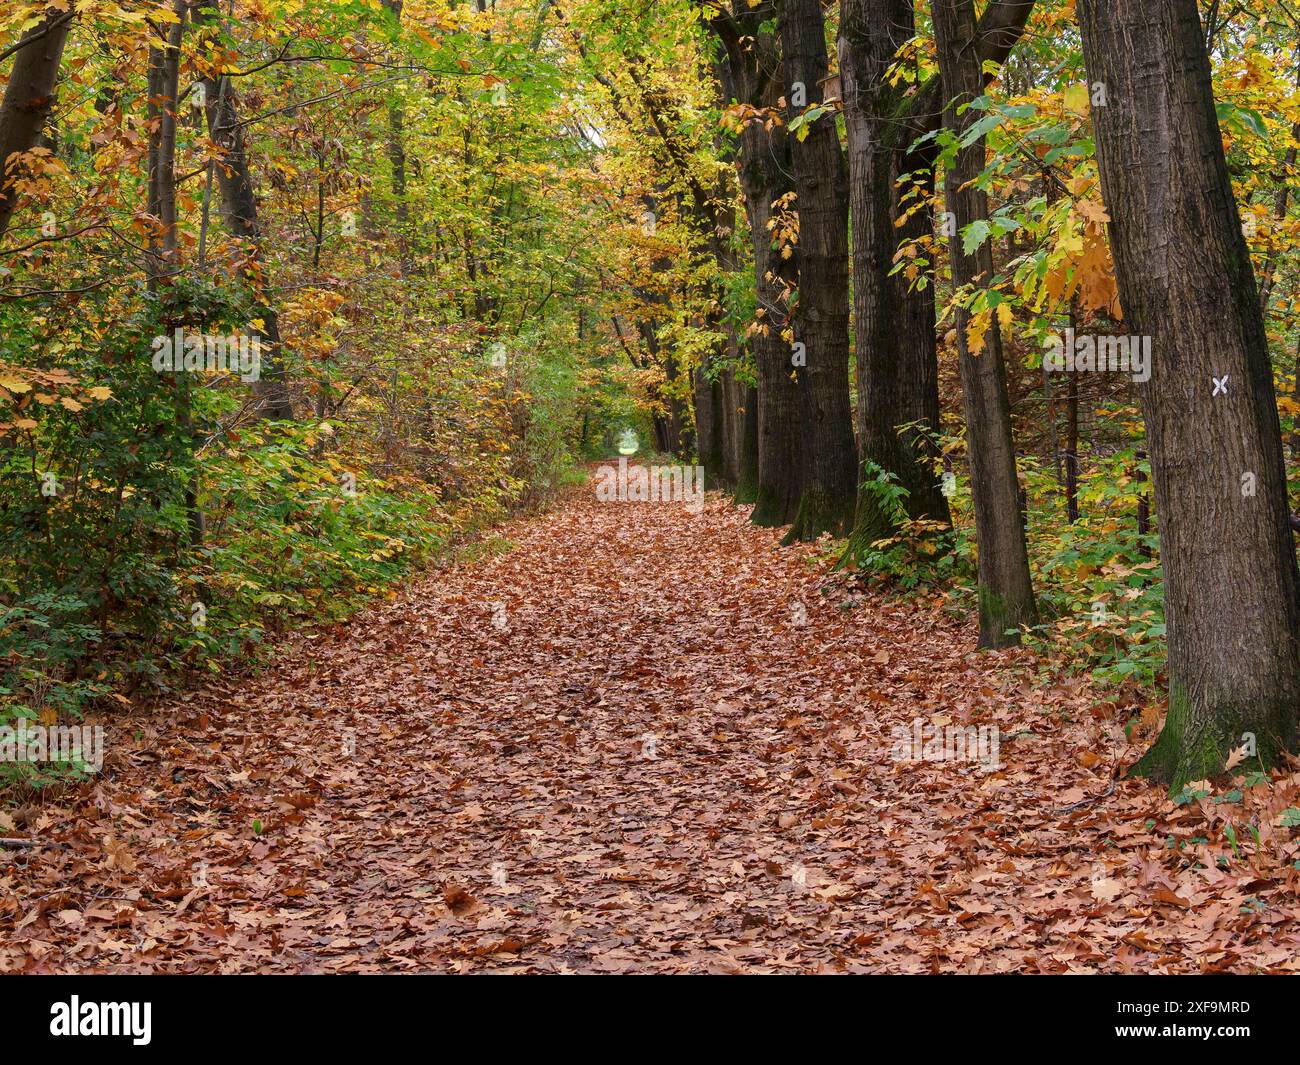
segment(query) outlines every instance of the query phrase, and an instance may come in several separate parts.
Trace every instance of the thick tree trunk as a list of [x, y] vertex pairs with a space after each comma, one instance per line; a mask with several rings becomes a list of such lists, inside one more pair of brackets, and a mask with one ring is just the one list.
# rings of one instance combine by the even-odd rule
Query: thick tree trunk
[[[909, 493], [906, 505], [908, 517], [949, 523], [951, 515], [936, 472], [937, 453], [927, 434], [939, 430], [934, 285], [914, 286], [901, 272], [891, 277], [898, 246], [932, 233], [933, 221], [929, 208], [914, 210], [904, 221], [896, 183], [901, 175], [910, 174], [932, 193], [933, 143], [911, 152], [910, 145], [939, 126], [944, 102], [938, 76], [918, 86], [886, 84], [884, 77], [899, 47], [915, 34], [913, 0], [842, 0], [839, 50], [847, 132], [853, 232], [854, 317], [856, 339], [859, 449], [863, 462], [863, 485], [873, 465], [893, 475]], [[980, 64], [1002, 64], [1022, 35], [1036, 0], [990, 0], [977, 26]], [[869, 489], [860, 490], [854, 530], [843, 563], [853, 565], [875, 540], [893, 533], [893, 520]], [[920, 428], [899, 433], [904, 424]]]
[[[727, 279], [738, 271], [731, 243], [735, 225], [734, 184], [718, 181], [717, 192], [719, 200], [730, 201], [730, 205], [716, 210], [714, 219], [700, 218], [701, 224], [708, 225], [712, 220], [712, 232], [708, 241], [719, 272], [713, 295], [713, 304], [718, 309], [710, 314], [709, 325], [722, 335], [718, 353], [719, 363], [710, 387], [709, 401], [712, 407], [713, 431], [716, 437], [710, 449], [717, 468], [710, 483], [719, 488], [734, 488], [737, 482], [739, 429], [734, 392], [734, 371], [740, 356], [740, 342], [735, 324], [725, 312]], [[707, 476], [709, 464], [705, 461]]]
[[[739, 480], [743, 421], [743, 397], [736, 379], [733, 360], [721, 376], [723, 421], [724, 453], [729, 490], [734, 492]], [[734, 342], [728, 346], [734, 352]]]
[[[800, 396], [794, 376], [791, 347], [780, 335], [788, 320], [784, 292], [793, 282], [792, 263], [773, 248], [769, 226], [773, 202], [791, 191], [789, 148], [784, 128], [762, 118], [749, 121], [741, 133], [739, 166], [754, 248], [754, 266], [760, 326], [752, 335], [757, 381], [757, 477], [751, 521], [762, 526], [778, 526], [793, 523], [802, 492], [803, 473]], [[774, 110], [784, 90], [777, 43], [768, 26], [776, 13], [771, 0], [764, 0], [753, 7], [743, 4], [714, 18], [712, 25], [725, 46], [731, 82], [738, 100], [759, 109]]]
[[710, 478], [709, 485], [719, 488], [729, 488], [734, 482], [728, 471], [727, 456], [727, 431], [728, 427], [723, 379], [719, 376], [709, 382], [710, 400], [713, 412], [715, 438], [713, 444], [713, 451], [716, 473]]
[[710, 368], [706, 363], [694, 371], [694, 399], [697, 451], [699, 461], [704, 470], [707, 486], [720, 488], [727, 480], [724, 447], [724, 429], [721, 396], [721, 382], [716, 379], [710, 380], [707, 374]]
[[[733, 490], [738, 480], [739, 466], [739, 405], [736, 401], [736, 388], [733, 369], [727, 368], [722, 371], [717, 382], [717, 408], [720, 418], [720, 429], [723, 469], [724, 473], [723, 486]], [[734, 350], [734, 337], [728, 340], [729, 353]]]
[[[856, 498], [857, 458], [849, 396], [848, 192], [847, 173], [833, 108], [799, 130], [789, 141], [799, 223], [798, 298], [794, 311], [794, 337], [802, 346], [796, 369], [803, 415], [804, 482], [798, 511], [785, 542], [811, 541], [826, 533], [841, 537], [851, 529]], [[783, 50], [788, 123], [821, 103], [828, 62], [820, 0], [784, 0], [780, 29]]]
[[671, 351], [669, 349], [664, 360], [665, 377], [670, 386], [664, 401], [667, 409], [666, 422], [669, 442], [668, 453], [680, 460], [687, 460], [694, 448], [688, 429], [688, 404], [679, 397], [679, 388], [673, 384], [682, 371]]
[[[788, 318], [783, 281], [790, 282], [790, 263], [773, 250], [768, 223], [773, 214], [771, 204], [784, 193], [789, 161], [783, 130], [765, 130], [757, 123], [751, 123], [744, 133], [742, 163], [747, 175], [744, 180], [754, 238], [757, 307], [764, 312], [761, 329], [752, 336], [757, 375], [758, 479], [752, 521], [759, 526], [774, 527], [793, 523], [802, 493], [803, 471], [802, 404], [794, 374], [791, 346], [781, 335]], [[751, 166], [762, 174], [749, 173]]]
[[1274, 385], [1255, 280], [1228, 174], [1212, 91], [1211, 70], [1195, 0], [1078, 0], [1088, 80], [1106, 85], [1107, 104], [1093, 109], [1097, 149], [1121, 300], [1130, 333], [1153, 338], [1151, 376], [1138, 387], [1146, 423], [1164, 566], [1170, 697], [1164, 731], [1135, 770], [1176, 787], [1221, 771], [1230, 752], [1251, 737], [1265, 765], [1294, 745], [1300, 696], [1300, 585], [1291, 533]]
[[736, 486], [733, 497], [738, 504], [747, 505], [756, 502], [758, 491], [758, 403], [756, 386], [746, 386], [742, 388], [737, 385], [744, 407], [739, 413], [741, 428], [739, 462]]
[[[996, 320], [990, 325], [982, 352], [971, 353], [966, 335], [970, 314], [958, 307], [956, 325], [979, 556], [980, 647], [997, 648], [1019, 643], [1019, 627], [1037, 622], [1020, 509], [1018, 484], [1000, 332]], [[946, 106], [945, 123], [961, 139], [979, 112], [958, 110], [982, 93], [984, 81], [977, 41], [977, 27], [973, 0], [934, 0], [933, 11], [938, 55]], [[954, 286], [960, 288], [987, 281], [993, 274], [992, 248], [987, 240], [971, 254], [964, 253], [961, 230], [988, 217], [987, 195], [972, 185], [985, 166], [985, 140], [981, 137], [957, 151], [955, 160], [946, 168], [945, 187], [948, 209], [955, 215], [957, 231], [949, 246]]]
[[54, 106], [55, 88], [63, 51], [74, 15], [72, 11], [49, 8], [43, 21], [29, 31], [21, 40], [0, 109], [0, 240], [4, 237], [17, 202], [14, 179], [17, 175], [18, 158], [35, 147]]
[[[744, 344], [733, 316], [724, 310], [722, 314], [724, 337], [723, 368], [719, 377], [722, 443], [726, 485], [734, 492], [740, 488], [745, 437], [744, 406], [744, 390], [735, 376], [744, 363]], [[728, 278], [740, 270], [733, 242], [737, 213], [734, 178], [720, 175], [715, 185], [717, 205], [712, 207], [713, 217], [712, 250], [721, 274], [721, 285], [715, 296], [720, 306], [726, 308], [725, 286]], [[723, 110], [734, 97], [734, 87], [728, 62], [720, 57], [711, 64], [717, 84], [717, 106]], [[718, 138], [719, 158], [734, 166], [736, 151], [730, 139]]]
[[[736, 269], [728, 244], [731, 226], [734, 222], [734, 208], [729, 218], [709, 204], [694, 200], [691, 206], [697, 233], [706, 235], [700, 240], [699, 255], [712, 255], [717, 267], [718, 273], [704, 321], [705, 328], [719, 338], [715, 349], [703, 357], [693, 374], [693, 404], [695, 412], [696, 451], [708, 485], [713, 488], [725, 488], [735, 483], [728, 462], [728, 433], [732, 425], [725, 399], [725, 379], [734, 354], [735, 341], [734, 328], [724, 321], [725, 277]], [[726, 197], [727, 190], [719, 189], [720, 196]]]
[[[899, 432], [901, 425], [917, 424], [931, 434], [939, 430], [934, 284], [916, 286], [900, 273], [891, 277], [899, 243], [933, 231], [930, 209], [915, 210], [901, 228], [896, 224], [903, 212], [896, 183], [900, 175], [930, 166], [908, 154], [914, 131], [898, 120], [907, 114], [907, 84], [891, 85], [884, 79], [899, 47], [915, 34], [912, 0], [842, 0], [839, 51], [846, 128], [853, 229], [853, 279], [859, 445], [863, 466], [859, 484], [865, 484], [874, 465], [895, 476], [908, 493], [907, 516], [949, 523], [951, 514], [934, 465], [936, 450], [924, 432]], [[844, 562], [855, 563], [874, 541], [890, 535], [895, 524], [874, 493], [865, 488], [859, 492], [854, 529]]]

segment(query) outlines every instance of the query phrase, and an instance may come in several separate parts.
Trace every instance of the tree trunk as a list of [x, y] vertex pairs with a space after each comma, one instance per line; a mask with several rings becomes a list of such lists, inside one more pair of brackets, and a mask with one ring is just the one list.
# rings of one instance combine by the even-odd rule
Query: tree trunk
[[721, 382], [716, 379], [710, 380], [707, 374], [710, 368], [707, 362], [694, 371], [694, 399], [697, 451], [698, 459], [704, 470], [707, 485], [718, 488], [726, 481], [721, 394]]
[[[981, 352], [971, 353], [966, 332], [970, 314], [960, 306], [955, 317], [979, 555], [980, 647], [997, 648], [1019, 643], [1019, 627], [1037, 622], [1024, 531], [1021, 520], [1017, 476], [1001, 338], [996, 319], [991, 323]], [[973, 0], [935, 0], [933, 8], [937, 49], [946, 106], [945, 123], [961, 139], [979, 112], [958, 109], [982, 94], [984, 83]], [[987, 195], [973, 185], [985, 165], [985, 140], [981, 137], [960, 149], [944, 174], [947, 208], [955, 215], [957, 232], [952, 238], [950, 255], [954, 287], [960, 288], [987, 281], [993, 274], [992, 247], [987, 240], [971, 254], [964, 253], [961, 230], [988, 217]]]
[[727, 419], [723, 379], [719, 376], [709, 382], [710, 400], [713, 412], [715, 438], [714, 443], [714, 451], [716, 471], [710, 482], [714, 487], [725, 488], [734, 483], [728, 471], [726, 448], [728, 423]]
[[[722, 324], [724, 335], [723, 369], [719, 377], [721, 421], [726, 484], [735, 493], [739, 491], [744, 465], [745, 440], [744, 389], [736, 377], [745, 360], [744, 343], [733, 315], [726, 310], [728, 301], [724, 290], [730, 277], [740, 271], [733, 241], [737, 212], [737, 200], [734, 175], [719, 175], [715, 185], [715, 197], [718, 205], [713, 207], [713, 228], [711, 243], [715, 260], [721, 273], [720, 284], [714, 295], [723, 309]], [[717, 85], [717, 106], [723, 110], [734, 97], [734, 85], [727, 60], [718, 57], [711, 65]], [[736, 155], [734, 143], [728, 138], [718, 137], [719, 159], [734, 167]], [[684, 163], [683, 172], [689, 172]], [[696, 195], [697, 202], [704, 197]]]
[[[391, 186], [395, 204], [395, 218], [397, 225], [397, 243], [399, 251], [399, 267], [404, 278], [411, 272], [409, 205], [407, 199], [407, 187], [405, 140], [405, 111], [398, 97], [394, 96], [388, 103], [388, 130], [386, 150], [389, 161]], [[401, 25], [404, 0], [381, 0], [385, 8], [392, 13], [399, 30]]]
[[[724, 476], [723, 485], [733, 490], [738, 480], [739, 468], [739, 405], [736, 400], [736, 388], [733, 370], [729, 367], [735, 363], [729, 363], [727, 368], [722, 371], [717, 384], [719, 390], [717, 400], [721, 421], [721, 439]], [[728, 339], [729, 358], [734, 348], [734, 336]]]
[[1070, 373], [1067, 389], [1066, 444], [1065, 455], [1065, 485], [1067, 504], [1067, 518], [1070, 523], [1078, 523], [1080, 516], [1078, 496], [1079, 482], [1079, 461], [1078, 457], [1079, 437], [1079, 407], [1078, 374]]
[[789, 161], [784, 130], [766, 131], [756, 121], [747, 127], [744, 136], [743, 166], [766, 172], [761, 176], [748, 176], [744, 181], [754, 239], [757, 305], [764, 313], [761, 327], [753, 336], [757, 378], [758, 480], [752, 522], [765, 527], [786, 526], [795, 520], [802, 492], [803, 472], [802, 403], [794, 376], [791, 346], [781, 335], [787, 320], [784, 280], [789, 282], [789, 262], [773, 249], [768, 223], [772, 216], [772, 202], [783, 194]]
[[739, 412], [740, 426], [740, 450], [737, 482], [733, 497], [738, 504], [748, 505], [756, 502], [758, 491], [758, 403], [756, 386], [737, 387], [743, 402], [743, 409]]
[[1228, 174], [1212, 91], [1211, 69], [1195, 0], [1080, 0], [1078, 8], [1089, 80], [1105, 84], [1108, 104], [1094, 108], [1096, 144], [1122, 306], [1130, 333], [1153, 338], [1151, 379], [1137, 385], [1147, 429], [1164, 567], [1170, 695], [1164, 730], [1134, 770], [1176, 787], [1221, 771], [1230, 752], [1253, 739], [1262, 762], [1269, 765], [1294, 744], [1300, 692], [1300, 584], [1289, 522], [1281, 439], [1270, 360], [1253, 270]]
[[148, 200], [151, 212], [158, 220], [160, 230], [149, 238], [149, 270], [151, 278], [155, 279], [178, 269], [178, 247], [175, 164], [178, 109], [180, 53], [186, 10], [184, 0], [176, 0], [174, 5], [177, 21], [167, 25], [162, 47], [149, 49], [149, 82], [152, 91], [149, 107], [156, 126], [151, 134]]
[[[148, 242], [148, 267], [150, 288], [155, 289], [161, 279], [179, 273], [180, 261], [176, 188], [176, 142], [179, 106], [179, 79], [182, 42], [188, 8], [184, 0], [174, 0], [173, 9], [178, 19], [166, 26], [162, 47], [149, 49], [148, 83], [150, 88], [149, 111], [154, 122], [150, 136], [147, 196], [150, 212], [158, 219], [158, 230], [151, 233]], [[199, 504], [199, 476], [196, 468], [186, 483], [185, 502], [190, 546], [199, 547], [203, 542], [205, 523]], [[194, 382], [189, 374], [178, 374], [176, 380], [177, 396], [177, 420], [187, 437], [194, 440], [193, 401]]]
[[[915, 35], [913, 0], [842, 0], [839, 50], [848, 146], [853, 234], [854, 316], [856, 341], [859, 445], [865, 486], [873, 465], [893, 475], [909, 493], [906, 503], [908, 517], [950, 523], [950, 512], [936, 472], [938, 453], [927, 435], [939, 431], [934, 289], [931, 281], [915, 286], [901, 273], [891, 276], [898, 246], [933, 232], [932, 212], [923, 206], [905, 217], [896, 182], [907, 173], [921, 183], [922, 199], [909, 201], [909, 210], [933, 194], [933, 143], [911, 150], [914, 141], [939, 127], [944, 101], [938, 76], [917, 86], [886, 83], [885, 75], [899, 47]], [[980, 64], [1002, 64], [1022, 35], [1036, 0], [990, 0], [977, 26]], [[842, 564], [851, 565], [878, 539], [893, 533], [893, 519], [869, 489], [860, 489], [854, 529]], [[919, 428], [899, 432], [903, 424]]]
[[[718, 351], [719, 365], [710, 386], [710, 401], [713, 413], [713, 431], [717, 435], [712, 448], [717, 471], [710, 482], [718, 487], [735, 488], [738, 474], [738, 422], [734, 392], [734, 371], [739, 359], [740, 345], [736, 324], [726, 310], [726, 288], [729, 278], [738, 271], [731, 243], [735, 224], [734, 185], [719, 180], [717, 187], [718, 200], [730, 203], [727, 207], [716, 210], [714, 219], [700, 218], [701, 225], [712, 224], [709, 245], [719, 272], [712, 296], [712, 303], [718, 309], [710, 312], [709, 325], [723, 336]], [[732, 154], [728, 149], [723, 157], [731, 160]]]
[[0, 240], [4, 237], [17, 202], [13, 181], [18, 176], [17, 157], [29, 151], [36, 145], [55, 103], [55, 86], [65, 44], [75, 12], [50, 7], [42, 22], [30, 30], [21, 40], [0, 109]]
[[[891, 276], [898, 243], [932, 231], [933, 219], [929, 207], [914, 212], [901, 228], [896, 224], [903, 213], [896, 184], [900, 175], [918, 169], [908, 150], [914, 133], [898, 119], [906, 114], [908, 84], [890, 85], [884, 77], [899, 48], [915, 34], [912, 0], [843, 0], [838, 44], [846, 129], [853, 230], [853, 278], [859, 447], [863, 464], [859, 484], [866, 485], [874, 465], [895, 476], [909, 494], [906, 502], [908, 517], [950, 523], [950, 512], [934, 463], [936, 450], [924, 432], [899, 432], [900, 425], [917, 424], [931, 434], [940, 430], [933, 283], [915, 286], [901, 274]], [[892, 534], [895, 521], [873, 492], [863, 487], [858, 496], [854, 528], [844, 562], [855, 563], [874, 541]]]
[[[248, 243], [252, 257], [261, 261], [263, 236], [259, 225], [256, 199], [249, 165], [244, 127], [240, 123], [233, 96], [233, 87], [228, 76], [203, 79], [205, 113], [211, 139], [223, 149], [216, 170], [221, 198], [221, 217], [232, 235]], [[260, 377], [253, 389], [261, 401], [261, 414], [270, 419], [293, 419], [294, 411], [289, 392], [276, 311], [267, 301], [257, 309], [264, 326], [257, 334], [265, 346]], [[199, 0], [191, 12], [196, 27], [212, 21], [217, 15], [216, 0]], [[256, 279], [255, 284], [264, 285], [265, 279]]]
[[[813, 541], [823, 534], [846, 535], [852, 526], [857, 486], [857, 458], [849, 396], [848, 194], [846, 169], [833, 108], [799, 130], [789, 141], [799, 222], [798, 297], [794, 310], [794, 337], [803, 346], [796, 368], [802, 409], [804, 476], [799, 508], [785, 542]], [[828, 62], [820, 0], [784, 0], [780, 28], [783, 51], [788, 122], [821, 103]]]
[[[780, 335], [788, 320], [783, 294], [793, 281], [792, 264], [775, 249], [768, 226], [774, 201], [791, 191], [789, 149], [784, 128], [760, 117], [747, 122], [740, 136], [740, 179], [745, 198], [754, 249], [754, 266], [760, 327], [751, 336], [757, 375], [757, 477], [751, 521], [767, 527], [791, 524], [797, 513], [803, 478], [801, 404], [789, 345]], [[777, 43], [767, 25], [776, 13], [770, 0], [764, 0], [756, 5], [722, 13], [711, 21], [726, 50], [728, 66], [737, 99], [759, 109], [775, 109], [784, 89]]]

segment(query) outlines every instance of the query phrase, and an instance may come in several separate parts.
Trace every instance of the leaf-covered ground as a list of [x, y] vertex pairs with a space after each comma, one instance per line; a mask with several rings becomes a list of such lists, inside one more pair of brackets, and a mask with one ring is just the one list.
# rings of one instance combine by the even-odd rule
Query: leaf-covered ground
[[[714, 499], [699, 516], [673, 505], [599, 504], [583, 493], [550, 515], [507, 527], [513, 550], [433, 573], [381, 608], [288, 647], [273, 672], [204, 690], [111, 728], [107, 766], [93, 786], [9, 813], [2, 836], [42, 840], [41, 847], [0, 847], [0, 970], [108, 972], [165, 971], [917, 972], [1299, 970], [1294, 831], [1276, 824], [1296, 793], [1298, 778], [1178, 807], [1154, 787], [1113, 778], [1136, 754], [1102, 694], [1073, 684], [1042, 687], [1028, 653], [974, 654], [972, 629], [939, 611], [857, 593], [806, 548], [777, 549], [777, 534], [749, 527], [743, 512]], [[1003, 769], [985, 774], [976, 763], [894, 761], [890, 728], [916, 720], [998, 725]]]

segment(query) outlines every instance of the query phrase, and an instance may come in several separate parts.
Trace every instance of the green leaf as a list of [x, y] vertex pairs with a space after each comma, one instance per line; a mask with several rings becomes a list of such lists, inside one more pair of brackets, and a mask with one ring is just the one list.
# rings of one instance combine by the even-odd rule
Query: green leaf
[[992, 228], [989, 222], [981, 219], [969, 224], [962, 232], [964, 254], [969, 255], [981, 246], [991, 236]]
[[1257, 111], [1225, 101], [1216, 105], [1216, 113], [1220, 123], [1226, 125], [1240, 133], [1248, 132], [1260, 137], [1268, 137], [1268, 131], [1262, 117]]
[[815, 105], [793, 119], [789, 125], [789, 131], [796, 134], [798, 141], [803, 142], [806, 138], [812, 125], [823, 115], [829, 112], [832, 108], [822, 105]]

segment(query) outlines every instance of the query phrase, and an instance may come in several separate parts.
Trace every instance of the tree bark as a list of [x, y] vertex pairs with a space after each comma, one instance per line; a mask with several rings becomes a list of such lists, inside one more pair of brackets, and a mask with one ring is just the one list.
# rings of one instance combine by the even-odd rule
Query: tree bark
[[1067, 393], [1066, 443], [1065, 454], [1065, 486], [1067, 505], [1067, 518], [1070, 523], [1077, 523], [1080, 518], [1078, 494], [1079, 484], [1079, 460], [1078, 456], [1079, 438], [1079, 399], [1077, 374], [1070, 374]]
[[[848, 150], [853, 236], [853, 278], [859, 449], [863, 464], [855, 523], [843, 564], [854, 565], [875, 541], [894, 533], [894, 519], [867, 486], [873, 466], [893, 475], [907, 491], [907, 517], [950, 523], [950, 511], [936, 471], [938, 454], [930, 438], [940, 427], [933, 281], [914, 286], [902, 273], [892, 274], [897, 247], [933, 232], [932, 211], [925, 205], [906, 215], [897, 184], [900, 176], [910, 174], [921, 184], [922, 198], [909, 201], [907, 209], [925, 202], [933, 190], [933, 144], [912, 151], [915, 140], [939, 127], [944, 103], [940, 78], [934, 77], [916, 87], [903, 82], [893, 86], [884, 79], [900, 46], [915, 36], [914, 0], [842, 0], [839, 50]], [[977, 37], [981, 64], [1003, 64], [1022, 34], [1035, 0], [991, 0], [979, 21]]]
[[[857, 458], [849, 396], [848, 192], [846, 168], [833, 108], [798, 130], [789, 140], [799, 225], [798, 256], [798, 295], [792, 316], [795, 341], [803, 345], [796, 368], [802, 410], [804, 477], [798, 512], [784, 542], [811, 541], [826, 533], [843, 537], [852, 526], [857, 486]], [[779, 23], [785, 73], [787, 126], [824, 100], [821, 83], [829, 69], [820, 0], [783, 0]]]
[[719, 380], [708, 378], [709, 366], [707, 361], [693, 371], [693, 389], [697, 451], [698, 459], [704, 470], [706, 482], [710, 487], [720, 487], [726, 478], [723, 448], [723, 415], [720, 401], [721, 385]]
[[741, 426], [740, 404], [737, 400], [736, 384], [734, 374], [734, 353], [736, 349], [733, 335], [728, 338], [728, 364], [719, 377], [718, 383], [720, 391], [718, 401], [721, 414], [721, 428], [723, 459], [725, 474], [724, 485], [733, 491], [737, 483], [739, 474], [739, 449]]
[[1096, 145], [1121, 301], [1130, 333], [1153, 338], [1150, 381], [1137, 385], [1148, 434], [1156, 513], [1159, 518], [1169, 652], [1169, 709], [1162, 733], [1134, 770], [1177, 787], [1223, 770], [1227, 756], [1252, 734], [1263, 765], [1294, 746], [1300, 693], [1300, 585], [1291, 533], [1275, 389], [1255, 279], [1229, 177], [1212, 92], [1210, 63], [1195, 0], [1080, 0], [1078, 8], [1089, 81], [1105, 84], [1108, 103], [1093, 110]]
[[[395, 204], [395, 218], [397, 225], [397, 242], [399, 250], [399, 264], [402, 275], [407, 276], [411, 270], [411, 262], [409, 206], [407, 196], [407, 171], [405, 145], [405, 110], [398, 97], [394, 96], [388, 103], [388, 131], [386, 147], [390, 170], [390, 181]], [[381, 0], [384, 7], [391, 12], [400, 30], [404, 0]]]
[[184, 0], [176, 0], [173, 6], [178, 20], [166, 26], [161, 47], [151, 48], [149, 53], [150, 117], [155, 120], [149, 151], [148, 200], [151, 213], [158, 219], [159, 231], [149, 239], [149, 270], [151, 279], [156, 279], [169, 270], [174, 272], [178, 266], [178, 246], [175, 167], [179, 85], [180, 50], [183, 37], [186, 8]]
[[794, 375], [791, 345], [781, 336], [789, 315], [785, 302], [786, 285], [793, 281], [791, 263], [773, 249], [769, 223], [773, 216], [772, 204], [787, 191], [789, 159], [784, 130], [764, 130], [759, 122], [752, 122], [743, 135], [742, 163], [750, 223], [754, 236], [757, 307], [763, 311], [762, 326], [752, 337], [757, 373], [758, 482], [751, 520], [759, 526], [773, 527], [791, 524], [797, 515], [803, 484], [802, 402]]
[[[148, 106], [151, 123], [147, 196], [149, 210], [158, 221], [158, 231], [150, 233], [147, 249], [148, 284], [155, 291], [163, 278], [177, 274], [181, 268], [176, 193], [176, 145], [179, 105], [179, 79], [182, 43], [188, 11], [186, 0], [173, 0], [173, 10], [178, 19], [166, 25], [161, 47], [150, 47], [148, 74], [149, 97]], [[185, 503], [190, 546], [199, 547], [203, 543], [205, 523], [199, 504], [199, 475], [196, 468], [185, 487]], [[176, 379], [177, 399], [177, 419], [185, 434], [193, 440], [193, 381], [188, 374], [178, 374]]]
[[[989, 328], [982, 352], [971, 353], [967, 337], [969, 313], [960, 305], [955, 316], [979, 557], [979, 647], [1002, 648], [1019, 642], [1019, 627], [1037, 622], [1021, 510], [1000, 331], [995, 319]], [[979, 113], [959, 108], [981, 95], [984, 85], [973, 0], [934, 0], [933, 13], [945, 108], [945, 123], [960, 141]], [[954, 287], [960, 288], [986, 282], [993, 274], [992, 246], [987, 240], [970, 254], [964, 252], [961, 232], [972, 223], [989, 218], [987, 195], [973, 185], [985, 165], [985, 142], [982, 137], [959, 149], [944, 174], [947, 208], [955, 215], [957, 234], [952, 238], [950, 255]]]
[[[203, 80], [205, 114], [211, 139], [223, 150], [216, 169], [221, 200], [220, 214], [231, 235], [248, 243], [251, 255], [260, 264], [263, 260], [263, 239], [248, 158], [245, 130], [239, 119], [229, 77], [208, 77]], [[267, 300], [257, 309], [264, 326], [257, 334], [265, 346], [260, 378], [254, 385], [254, 391], [260, 400], [262, 416], [273, 419], [293, 419], [294, 411], [289, 391], [276, 310]], [[197, 0], [191, 12], [196, 27], [213, 22], [217, 14], [216, 0]], [[265, 285], [265, 278], [255, 278], [254, 284]]]
[[738, 504], [747, 505], [756, 503], [758, 491], [758, 407], [757, 390], [755, 386], [742, 386], [737, 383], [737, 393], [742, 402], [742, 408], [738, 413], [740, 425], [740, 447], [736, 488], [732, 496]]
[[[931, 170], [928, 160], [914, 160], [908, 150], [913, 139], [912, 123], [898, 121], [909, 114], [906, 82], [891, 86], [884, 78], [899, 48], [916, 34], [912, 0], [843, 0], [838, 45], [847, 140], [853, 235], [853, 283], [859, 449], [863, 464], [859, 484], [866, 485], [874, 466], [894, 475], [909, 494], [906, 503], [908, 517], [950, 523], [950, 511], [934, 463], [936, 449], [927, 437], [940, 429], [934, 284], [914, 285], [901, 274], [891, 276], [899, 243], [933, 231], [932, 211], [927, 207], [915, 211], [901, 227], [897, 224], [904, 212], [896, 182], [903, 173]], [[844, 562], [855, 564], [874, 542], [894, 532], [894, 518], [868, 488], [858, 494], [854, 528]], [[900, 432], [900, 425], [916, 424], [922, 429]]]
[[13, 183], [19, 174], [18, 158], [36, 145], [55, 104], [55, 85], [74, 12], [51, 7], [47, 9], [45, 19], [22, 37], [0, 110], [0, 239], [4, 238], [18, 199]]
[[[737, 264], [731, 243], [735, 223], [734, 186], [720, 181], [717, 187], [717, 197], [727, 205], [718, 209], [713, 218], [700, 220], [702, 224], [713, 223], [709, 243], [718, 271], [711, 302], [716, 309], [710, 312], [709, 325], [723, 336], [718, 351], [719, 365], [709, 387], [715, 439], [711, 448], [718, 469], [710, 483], [733, 490], [738, 478], [739, 426], [734, 391], [734, 371], [740, 360], [741, 344], [736, 324], [725, 309], [727, 278], [737, 272]], [[707, 476], [708, 462], [703, 459]]]
[[[747, 121], [740, 137], [740, 175], [754, 248], [754, 269], [761, 326], [751, 336], [757, 375], [757, 481], [751, 518], [756, 525], [774, 527], [792, 523], [802, 494], [803, 471], [800, 396], [793, 374], [792, 351], [780, 333], [788, 322], [784, 294], [793, 281], [792, 263], [773, 248], [769, 226], [773, 202], [791, 191], [789, 150], [785, 129], [772, 121], [770, 114]], [[775, 110], [784, 89], [777, 40], [766, 26], [776, 13], [771, 0], [764, 0], [755, 6], [722, 13], [711, 21], [725, 48], [731, 81], [738, 100], [768, 112]]]

